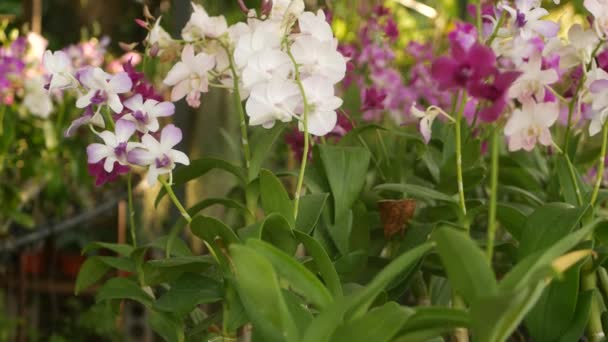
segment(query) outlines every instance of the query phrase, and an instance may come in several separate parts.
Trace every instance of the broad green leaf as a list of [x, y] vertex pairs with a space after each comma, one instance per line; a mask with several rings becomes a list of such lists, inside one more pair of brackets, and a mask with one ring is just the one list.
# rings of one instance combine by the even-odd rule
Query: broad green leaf
[[251, 159], [248, 171], [248, 180], [251, 181], [257, 178], [264, 160], [266, 159], [274, 144], [283, 131], [286, 125], [278, 122], [272, 129], [268, 130], [267, 129], [259, 130], [258, 134], [254, 135], [250, 140], [251, 150]]
[[145, 248], [156, 248], [162, 250], [166, 250], [170, 243], [171, 248], [170, 251], [170, 255], [180, 257], [189, 256], [193, 256], [193, 253], [184, 241], [180, 239], [175, 239], [175, 237], [172, 241], [170, 236], [162, 236], [145, 246]]
[[192, 233], [198, 237], [210, 243], [215, 241], [217, 237], [221, 239], [225, 245], [229, 245], [233, 243], [239, 243], [240, 241], [236, 234], [226, 225], [222, 222], [214, 218], [200, 215], [197, 215], [192, 221], [190, 225]]
[[318, 148], [325, 173], [331, 189], [334, 203], [334, 222], [345, 216], [357, 199], [364, 185], [371, 155], [369, 151], [363, 148], [355, 147], [339, 147], [327, 145], [320, 145]]
[[[562, 194], [565, 202], [575, 206], [578, 205], [578, 202], [576, 190], [579, 181], [578, 177], [578, 173], [572, 165], [572, 170], [574, 173], [576, 183], [573, 183], [569, 167], [570, 162], [566, 158], [565, 156], [561, 155], [557, 157], [556, 166], [556, 170], [560, 185], [561, 185]], [[582, 191], [579, 185], [579, 191], [583, 192]], [[582, 197], [582, 194], [579, 195]]]
[[283, 216], [292, 228], [294, 225], [294, 208], [288, 194], [280, 180], [271, 172], [267, 170], [262, 170], [260, 173], [260, 191], [262, 202], [262, 206], [267, 216], [268, 214], [277, 213]]
[[161, 311], [185, 315], [193, 310], [198, 304], [212, 303], [222, 299], [223, 287], [217, 280], [202, 275], [187, 273], [182, 276], [172, 283], [170, 289], [160, 297], [154, 304], [154, 308]]
[[99, 242], [91, 242], [84, 247], [81, 254], [85, 254], [91, 251], [99, 249], [107, 249], [112, 251], [124, 257], [129, 257], [132, 252], [134, 248], [130, 245], [124, 244], [111, 243]]
[[399, 276], [412, 269], [417, 262], [433, 247], [433, 243], [425, 243], [401, 255], [393, 260], [390, 264], [380, 271], [372, 281], [353, 298], [348, 303], [353, 318], [359, 317], [366, 312], [376, 297], [395, 279]]
[[295, 226], [296, 229], [305, 233], [310, 234], [316, 225], [325, 206], [329, 194], [325, 193], [316, 193], [312, 194], [306, 195], [300, 198], [299, 208]]
[[342, 323], [344, 319], [344, 315], [348, 308], [348, 298], [341, 297], [336, 299], [336, 302], [322, 312], [314, 319], [306, 330], [301, 340], [303, 342], [333, 342], [331, 339], [333, 333]]
[[470, 324], [470, 317], [468, 312], [461, 309], [457, 309], [444, 307], [416, 307], [414, 312], [402, 328], [401, 333], [408, 333], [427, 330], [436, 329], [448, 331], [454, 328], [463, 327], [468, 327]]
[[261, 255], [271, 262], [279, 276], [287, 281], [292, 289], [307, 299], [320, 309], [323, 309], [333, 301], [332, 295], [316, 276], [313, 274], [293, 257], [286, 254], [277, 248], [265, 242], [258, 240], [251, 239], [247, 241], [247, 246], [251, 247]]
[[187, 341], [202, 341], [204, 337], [203, 336], [208, 333], [208, 329], [211, 325], [216, 324], [221, 322], [221, 312], [220, 311], [208, 316], [202, 321], [198, 323], [191, 329], [187, 330]]
[[565, 236], [545, 250], [541, 250], [529, 255], [524, 259], [519, 262], [504, 276], [499, 285], [499, 290], [503, 293], [514, 291], [521, 287], [529, 287], [548, 276], [552, 275], [553, 272], [551, 264], [554, 260], [567, 252], [588, 236], [596, 227], [604, 221], [598, 219]]
[[371, 310], [363, 316], [345, 323], [336, 330], [331, 340], [338, 342], [366, 342], [370, 341], [379, 342], [390, 341], [400, 330], [404, 324], [412, 314], [413, 310], [399, 305], [394, 302], [390, 302], [380, 307]]
[[109, 256], [96, 256], [92, 257], [99, 260], [112, 268], [123, 271], [130, 272], [135, 272], [135, 264], [133, 260], [125, 258]]
[[513, 332], [519, 325], [527, 313], [535, 304], [539, 298], [545, 286], [544, 282], [540, 282], [536, 285], [522, 288], [514, 292], [502, 292], [475, 298], [470, 305], [470, 309], [472, 332], [478, 341], [499, 342], [507, 341]]
[[432, 233], [432, 238], [437, 244], [436, 248], [439, 254], [453, 289], [463, 296], [465, 300], [470, 303], [477, 298], [489, 296], [497, 292], [497, 286], [495, 276], [489, 264], [485, 255], [475, 242], [467, 234], [448, 227], [440, 227]]
[[97, 258], [90, 257], [83, 263], [81, 267], [76, 280], [75, 289], [75, 294], [78, 295], [82, 290], [86, 289], [95, 283], [103, 277], [111, 268], [111, 267]]
[[256, 329], [262, 333], [266, 341], [298, 341], [298, 333], [293, 319], [282, 295], [278, 279], [271, 263], [252, 248], [237, 244], [233, 244], [229, 247], [236, 275], [238, 292], [246, 310]]
[[97, 302], [108, 300], [121, 299], [128, 299], [136, 301], [148, 307], [152, 306], [152, 297], [147, 293], [136, 283], [134, 281], [127, 278], [112, 278], [103, 285], [97, 294], [96, 297]]
[[275, 213], [267, 216], [260, 226], [260, 234], [259, 238], [272, 244], [287, 253], [293, 255], [297, 248], [297, 242], [294, 235], [295, 230], [292, 230], [290, 225], [286, 219], [280, 214]]
[[446, 202], [451, 203], [457, 203], [457, 199], [453, 197], [427, 187], [411, 184], [382, 184], [375, 187], [375, 190], [380, 191], [391, 191], [405, 193], [407, 194], [407, 196], [421, 199], [426, 200], [434, 200]]
[[181, 257], [174, 257], [166, 259], [152, 260], [145, 263], [142, 268], [146, 285], [152, 286], [173, 281], [181, 276], [185, 273], [199, 273], [203, 272], [216, 263], [212, 256], [208, 255], [203, 256]]
[[296, 324], [298, 331], [305, 331], [312, 321], [313, 320], [313, 316], [307, 302], [303, 298], [296, 294], [288, 290], [283, 289], [282, 293], [287, 305], [289, 311], [294, 319], [294, 321]]
[[540, 206], [544, 204], [544, 201], [539, 198], [534, 194], [529, 191], [523, 189], [515, 186], [505, 185], [499, 185], [498, 191], [499, 193], [508, 194], [516, 196], [520, 196], [525, 199], [531, 204], [535, 206]]
[[497, 203], [497, 219], [501, 224], [515, 239], [519, 241], [522, 237], [523, 232], [525, 227], [528, 215], [522, 211], [520, 207], [510, 203]]
[[311, 255], [318, 270], [327, 287], [335, 298], [342, 296], [342, 287], [340, 280], [331, 260], [324, 249], [321, 246], [315, 239], [307, 235], [296, 230], [294, 232], [296, 237], [304, 246], [309, 255]]
[[338, 145], [341, 146], [362, 146], [361, 139], [363, 139], [363, 134], [369, 132], [378, 130], [381, 131], [386, 131], [387, 129], [381, 125], [375, 124], [363, 124], [355, 127], [339, 140]]
[[153, 310], [149, 310], [148, 322], [151, 328], [167, 342], [181, 342], [185, 341], [183, 321], [170, 314]]
[[[243, 169], [219, 158], [207, 157], [191, 161], [190, 165], [179, 167], [173, 172], [173, 182], [174, 186], [179, 186], [199, 177], [214, 169], [220, 169], [229, 172], [238, 178], [242, 183], [246, 183], [246, 176]], [[166, 194], [166, 190], [162, 187], [155, 200], [155, 206], [157, 206], [160, 201]]]
[[345, 214], [340, 217], [334, 224], [328, 224], [326, 228], [332, 238], [334, 243], [341, 255], [348, 255], [351, 251], [350, 245], [353, 222], [353, 214], [352, 210], [348, 210]]
[[525, 228], [519, 241], [518, 258], [520, 260], [533, 253], [546, 248], [550, 246], [566, 235], [574, 229], [586, 211], [588, 207], [577, 208], [565, 203], [549, 203], [537, 209], [528, 217]]
[[530, 334], [534, 341], [545, 342], [557, 341], [569, 326], [576, 309], [579, 290], [579, 283], [581, 266], [579, 265], [567, 271], [562, 279], [552, 281], [546, 288], [536, 304], [528, 314], [525, 320], [525, 324]]
[[575, 341], [579, 340], [581, 336], [583, 336], [585, 328], [588, 322], [590, 313], [591, 303], [593, 299], [593, 290], [589, 290], [584, 292], [583, 292], [578, 295], [578, 301], [575, 312], [574, 311], [573, 319], [570, 323], [567, 328], [560, 337], [558, 341], [561, 342], [566, 342]]

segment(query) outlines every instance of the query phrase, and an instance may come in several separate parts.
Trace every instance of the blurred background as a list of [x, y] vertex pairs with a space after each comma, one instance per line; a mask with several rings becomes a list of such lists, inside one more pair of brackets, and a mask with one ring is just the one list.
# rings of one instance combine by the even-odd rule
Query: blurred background
[[[91, 134], [83, 134], [68, 140], [62, 135], [70, 120], [82, 114], [74, 108], [62, 108], [47, 121], [35, 119], [22, 109], [11, 111], [8, 101], [0, 102], [0, 111], [15, 114], [0, 121], [0, 181], [0, 341], [155, 341], [155, 337], [145, 324], [145, 310], [132, 303], [119, 308], [95, 305], [93, 289], [74, 297], [74, 281], [83, 262], [82, 248], [92, 241], [126, 242], [126, 227], [125, 183], [122, 179], [98, 188], [87, 167], [85, 149]], [[36, 33], [48, 40], [48, 49], [72, 49], [89, 63], [94, 62], [109, 69], [125, 55], [124, 43], [141, 42], [148, 33], [133, 20], [144, 17], [143, 6], [147, 5], [152, 15], [163, 17], [163, 26], [176, 37], [191, 13], [189, 0], [0, 0], [0, 41], [5, 47], [17, 38]], [[342, 44], [358, 44], [360, 26], [365, 23], [375, 5], [382, 4], [390, 8], [400, 32], [398, 40], [392, 43], [397, 67], [406, 81], [413, 59], [406, 49], [412, 41], [422, 43], [439, 41], [436, 37], [445, 34], [457, 19], [467, 17], [467, 0], [306, 0], [307, 8], [331, 8], [334, 29]], [[238, 125], [232, 102], [225, 92], [213, 90], [204, 96], [200, 109], [196, 111], [179, 102], [173, 121], [185, 131], [181, 148], [192, 158], [217, 155], [229, 160], [239, 161]], [[157, 191], [140, 184], [136, 188], [139, 227], [138, 240], [151, 241], [167, 233], [176, 215], [165, 201], [153, 210]], [[179, 194], [188, 205], [229, 192], [233, 186], [232, 179], [211, 171], [201, 179], [180, 190]], [[197, 0], [213, 15], [225, 15], [231, 24], [244, 18], [235, 0]], [[582, 0], [576, 0], [554, 7], [551, 15], [570, 21], [585, 19], [575, 16], [581, 10]], [[269, 161], [275, 169], [291, 169], [295, 160], [283, 141], [274, 160]], [[343, 89], [346, 105], [352, 113], [362, 107], [358, 89]], [[151, 65], [145, 74], [159, 85], [166, 70], [162, 65]], [[206, 212], [230, 222], [232, 213], [210, 207]], [[184, 237], [195, 251], [203, 252], [203, 246], [195, 239], [188, 239], [187, 232]], [[246, 1], [249, 8], [257, 8], [259, 1]], [[120, 318], [116, 320], [113, 313], [119, 310]], [[444, 47], [431, 45], [438, 52]]]

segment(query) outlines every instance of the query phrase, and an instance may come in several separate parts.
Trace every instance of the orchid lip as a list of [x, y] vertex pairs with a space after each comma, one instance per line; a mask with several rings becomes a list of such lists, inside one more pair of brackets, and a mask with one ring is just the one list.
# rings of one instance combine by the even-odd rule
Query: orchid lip
[[115, 155], [120, 158], [126, 157], [127, 153], [127, 144], [126, 142], [122, 142], [118, 144], [118, 145], [114, 150]]
[[170, 158], [165, 154], [164, 154], [160, 157], [155, 159], [155, 166], [160, 169], [169, 167], [171, 164], [172, 163]]

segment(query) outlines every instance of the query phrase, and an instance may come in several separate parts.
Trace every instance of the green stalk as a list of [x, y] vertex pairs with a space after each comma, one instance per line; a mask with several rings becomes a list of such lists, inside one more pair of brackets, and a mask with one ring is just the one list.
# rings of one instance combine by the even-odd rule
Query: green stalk
[[130, 172], [128, 176], [127, 184], [128, 190], [128, 198], [129, 220], [129, 225], [133, 247], [135, 248], [137, 247], [136, 234], [135, 218], [135, 214], [133, 204], [132, 178], [132, 173]]
[[490, 263], [492, 263], [497, 225], [496, 224], [497, 191], [498, 185], [499, 163], [499, 140], [498, 127], [495, 127], [492, 132], [491, 141], [491, 187], [488, 219], [487, 256]]
[[482, 30], [482, 1], [480, 0], [478, 0], [476, 6], [476, 23], [477, 27], [478, 37], [481, 41], [482, 38], [481, 36]]
[[456, 163], [457, 179], [458, 184], [459, 200], [460, 209], [464, 220], [467, 213], [464, 192], [463, 180], [462, 171], [462, 147], [461, 128], [461, 124], [463, 116], [464, 108], [466, 103], [467, 95], [465, 90], [462, 93], [461, 105], [456, 117], [455, 124]]
[[577, 98], [584, 81], [585, 80], [581, 79], [577, 88], [569, 104], [568, 111], [568, 115], [565, 135], [564, 140], [564, 145], [563, 150], [566, 155], [568, 155], [568, 151], [570, 138], [570, 134], [572, 122], [572, 117]]
[[184, 218], [185, 218], [188, 223], [192, 223], [192, 219], [175, 194], [170, 184], [167, 183], [166, 180], [161, 177], [159, 177], [159, 181], [164, 187], [171, 200], [176, 207]]
[[308, 157], [309, 149], [308, 115], [309, 111], [309, 105], [303, 85], [301, 81], [301, 77], [298, 65], [288, 46], [287, 52], [294, 66], [295, 72], [295, 78], [302, 96], [304, 107], [303, 111], [304, 141], [304, 148], [298, 178], [295, 194], [294, 205], [294, 218], [297, 220], [299, 208], [299, 204]]
[[608, 141], [608, 122], [603, 124], [602, 135], [602, 143], [599, 161], [598, 170], [597, 174], [596, 181], [590, 202], [590, 205], [593, 206], [597, 199], [603, 178], [604, 173], [605, 169], [605, 160], [606, 152]]
[[[246, 117], [243, 108], [239, 87], [239, 76], [235, 66], [234, 58], [229, 48], [224, 45], [223, 46], [230, 59], [230, 68], [233, 78], [233, 91], [235, 104], [239, 117], [240, 123], [241, 139], [243, 150], [243, 155], [246, 169], [250, 169], [251, 155], [249, 143]], [[245, 220], [247, 226], [255, 223], [255, 214], [257, 210], [257, 200], [248, 188], [248, 184], [245, 184], [245, 199], [247, 210], [254, 215], [245, 215]]]
[[[596, 342], [603, 341], [605, 336], [603, 331], [600, 306], [598, 302], [598, 297], [594, 294], [591, 303], [589, 321], [587, 327], [587, 337], [590, 342]], [[593, 266], [590, 261], [583, 266], [581, 283], [582, 291], [590, 290], [597, 291], [597, 281], [595, 272], [591, 270]]]

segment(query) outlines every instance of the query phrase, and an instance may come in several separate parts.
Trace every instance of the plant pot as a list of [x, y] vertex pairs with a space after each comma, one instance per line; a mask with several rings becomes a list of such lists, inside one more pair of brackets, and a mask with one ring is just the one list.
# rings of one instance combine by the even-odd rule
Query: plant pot
[[24, 272], [28, 274], [37, 275], [42, 274], [45, 267], [44, 260], [45, 259], [42, 252], [24, 252], [20, 258], [21, 267]]
[[85, 262], [86, 258], [85, 256], [78, 254], [67, 253], [63, 253], [59, 255], [59, 261], [62, 273], [66, 276], [70, 278], [76, 278], [81, 267], [84, 262]]

